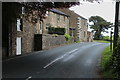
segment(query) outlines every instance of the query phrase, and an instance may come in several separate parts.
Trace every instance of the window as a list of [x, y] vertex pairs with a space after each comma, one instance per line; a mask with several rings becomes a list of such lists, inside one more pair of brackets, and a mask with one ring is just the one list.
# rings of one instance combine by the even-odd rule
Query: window
[[86, 21], [84, 21], [84, 25], [86, 26]]
[[64, 22], [65, 20], [65, 15], [64, 17]]
[[49, 24], [46, 24], [46, 30], [48, 30]]
[[46, 15], [44, 16], [49, 16], [49, 11], [46, 11]]
[[80, 23], [81, 19], [81, 18], [79, 17], [77, 18]]
[[57, 18], [57, 23], [60, 22], [60, 15], [58, 13]]
[[22, 7], [22, 14], [25, 14], [25, 7]]
[[22, 31], [22, 19], [17, 18], [17, 31]]
[[42, 22], [40, 22], [40, 30], [42, 30]]
[[85, 30], [84, 32], [84, 38], [85, 36]]

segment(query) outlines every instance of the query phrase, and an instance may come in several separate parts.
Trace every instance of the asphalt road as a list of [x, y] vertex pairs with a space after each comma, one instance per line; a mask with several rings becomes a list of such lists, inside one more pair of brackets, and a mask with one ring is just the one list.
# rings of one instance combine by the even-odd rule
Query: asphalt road
[[26, 56], [22, 56], [15, 58], [4, 61], [3, 62], [2, 67], [3, 73], [2, 73], [3, 78], [24, 78], [28, 79], [33, 78], [98, 78], [100, 77], [98, 73], [98, 67], [101, 53], [104, 49], [105, 47], [109, 45], [109, 43], [101, 43], [93, 42], [91, 43], [79, 43], [63, 46], [55, 48], [48, 50], [46, 50], [35, 52]]

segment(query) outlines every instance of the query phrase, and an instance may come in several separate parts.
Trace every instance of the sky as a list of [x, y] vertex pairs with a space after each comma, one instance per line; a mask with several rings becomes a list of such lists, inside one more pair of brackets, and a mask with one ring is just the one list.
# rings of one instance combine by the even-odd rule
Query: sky
[[[88, 2], [81, 2], [82, 4], [78, 6], [71, 7], [70, 10], [74, 10], [73, 11], [87, 19], [88, 19], [92, 16], [100, 16], [109, 22], [110, 22], [114, 23], [115, 17], [115, 2], [112, 1], [114, 0], [104, 0], [104, 1], [100, 3], [100, 4], [96, 2], [92, 3]], [[101, 33], [105, 36], [109, 36], [110, 34], [111, 33]], [[90, 27], [89, 29], [88, 27], [88, 31], [91, 31]], [[109, 29], [108, 32], [110, 32], [111, 29]]]

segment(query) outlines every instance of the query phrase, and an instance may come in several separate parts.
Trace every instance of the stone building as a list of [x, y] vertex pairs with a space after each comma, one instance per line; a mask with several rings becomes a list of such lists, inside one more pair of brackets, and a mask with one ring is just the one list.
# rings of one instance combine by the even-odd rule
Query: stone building
[[54, 46], [64, 44], [66, 41], [65, 37], [63, 36], [65, 35], [60, 35], [54, 36], [56, 35], [50, 35], [48, 32], [48, 27], [52, 27], [59, 28], [57, 27], [61, 28], [65, 28], [66, 31], [64, 32], [67, 34], [69, 34], [69, 16], [61, 11], [60, 11], [56, 9], [51, 9], [47, 11], [46, 13], [46, 17], [43, 21], [42, 24], [43, 29], [42, 27], [43, 30], [42, 35], [42, 48], [45, 49], [51, 47], [49, 46]]
[[[22, 10], [22, 8], [20, 4], [16, 3], [2, 3], [2, 9], [3, 7], [2, 11], [3, 15], [2, 19], [3, 19], [2, 27], [3, 25], [2, 30], [2, 54], [3, 58], [11, 56], [20, 55], [23, 53], [28, 53], [34, 51], [35, 47], [33, 46], [35, 46], [35, 42], [36, 34], [37, 34], [41, 35], [42, 33], [42, 28], [40, 26], [40, 21], [36, 21], [38, 22], [34, 24], [28, 21], [23, 17], [20, 16], [24, 15], [24, 12]], [[42, 42], [39, 42], [39, 45], [42, 45]], [[20, 13], [22, 13], [22, 15], [17, 15]], [[16, 12], [17, 11], [19, 12]]]
[[69, 33], [73, 38], [74, 36], [74, 41], [79, 41], [86, 42], [87, 40], [87, 19], [86, 19], [83, 17], [79, 15], [73, 11], [72, 11], [67, 8], [63, 8], [65, 9], [57, 9], [69, 15], [70, 17], [70, 28]]
[[48, 31], [48, 27], [56, 27], [65, 28], [66, 29], [66, 33], [69, 34], [69, 16], [66, 14], [56, 9], [51, 9], [47, 11], [46, 14], [46, 19], [43, 20], [43, 33], [45, 34], [49, 33], [46, 31]]
[[87, 23], [87, 19], [84, 18], [78, 15], [78, 40], [83, 42], [87, 42], [87, 28], [88, 30]]
[[55, 27], [61, 27], [66, 28], [66, 33], [69, 33], [69, 16], [62, 12], [54, 9], [48, 11], [48, 14], [46, 16], [47, 18], [42, 21], [44, 22], [38, 21], [36, 23], [32, 23], [31, 21], [32, 17], [28, 17], [29, 20], [26, 20], [25, 16], [24, 18], [25, 13], [24, 11], [24, 7], [23, 7], [18, 3], [2, 3], [2, 13], [3, 15], [2, 19], [3, 23], [2, 24], [2, 54], [3, 58], [11, 57], [12, 56], [21, 55], [25, 53], [29, 53], [30, 52], [44, 49], [49, 46], [51, 46], [63, 44], [66, 42], [64, 36], [59, 36], [45, 35], [47, 34], [47, 30], [48, 24]]

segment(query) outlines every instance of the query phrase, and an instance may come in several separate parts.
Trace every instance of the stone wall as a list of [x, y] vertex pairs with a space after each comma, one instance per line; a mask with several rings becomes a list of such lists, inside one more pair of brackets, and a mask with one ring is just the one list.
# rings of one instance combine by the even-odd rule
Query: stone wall
[[58, 46], [62, 44], [65, 44], [66, 43], [66, 39], [65, 39], [64, 35], [56, 35], [44, 34], [42, 37], [42, 49], [47, 49], [54, 46]]

